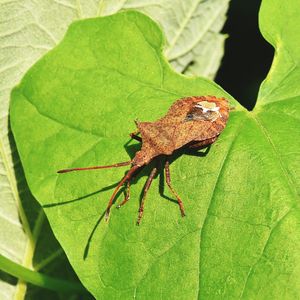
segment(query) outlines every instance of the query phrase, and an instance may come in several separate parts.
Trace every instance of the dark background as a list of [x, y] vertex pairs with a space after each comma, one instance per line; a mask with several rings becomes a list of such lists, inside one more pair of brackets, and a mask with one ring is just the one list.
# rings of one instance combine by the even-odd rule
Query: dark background
[[222, 31], [229, 35], [225, 44], [225, 54], [220, 68], [215, 79], [216, 82], [220, 85], [244, 106], [250, 110], [254, 107], [256, 100], [260, 84], [266, 76], [270, 68], [274, 54], [273, 47], [266, 42], [259, 31], [258, 24], [258, 11], [262, 0], [231, 0], [228, 14], [228, 18]]

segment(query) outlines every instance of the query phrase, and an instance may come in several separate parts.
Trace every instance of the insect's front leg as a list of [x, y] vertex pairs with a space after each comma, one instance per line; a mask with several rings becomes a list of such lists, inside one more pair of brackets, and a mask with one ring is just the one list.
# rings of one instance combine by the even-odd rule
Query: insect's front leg
[[112, 206], [114, 200], [119, 190], [124, 183], [130, 181], [132, 177], [132, 176], [140, 167], [141, 166], [133, 165], [131, 168], [118, 184], [113, 193], [109, 201], [107, 206], [105, 215], [105, 219], [108, 220], [110, 212], [110, 210]]
[[142, 138], [137, 135], [140, 133], [139, 130], [136, 131], [129, 134], [131, 138], [137, 140], [137, 141], [142, 142]]
[[130, 181], [127, 181], [125, 196], [124, 200], [118, 205], [117, 206], [118, 209], [122, 207], [123, 205], [127, 203], [130, 198]]

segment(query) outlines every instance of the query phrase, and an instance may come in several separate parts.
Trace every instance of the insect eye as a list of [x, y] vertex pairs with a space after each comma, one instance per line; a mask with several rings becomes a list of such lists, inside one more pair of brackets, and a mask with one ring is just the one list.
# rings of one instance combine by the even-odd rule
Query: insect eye
[[187, 113], [185, 120], [188, 121], [192, 121], [194, 119], [194, 115], [190, 113], [188, 115]]

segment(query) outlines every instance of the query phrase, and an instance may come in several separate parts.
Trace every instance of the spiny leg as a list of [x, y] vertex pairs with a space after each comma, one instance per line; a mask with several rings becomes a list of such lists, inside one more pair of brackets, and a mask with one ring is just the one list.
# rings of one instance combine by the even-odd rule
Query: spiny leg
[[153, 168], [149, 176], [145, 185], [144, 191], [143, 192], [143, 196], [139, 210], [138, 218], [137, 223], [139, 225], [141, 221], [143, 215], [145, 202], [146, 196], [148, 191], [155, 176], [157, 172], [157, 168]]
[[166, 182], [172, 193], [175, 197], [177, 200], [181, 213], [182, 217], [186, 216], [185, 215], [185, 213], [183, 203], [182, 201], [171, 185], [170, 171], [169, 166], [169, 161], [166, 161], [165, 164], [165, 172]]
[[127, 181], [131, 181], [130, 180], [133, 174], [136, 170], [140, 168], [140, 166], [134, 165], [127, 173], [122, 179], [117, 186], [114, 191], [108, 203], [105, 215], [105, 219], [108, 220], [111, 207], [115, 198], [117, 193], [122, 185]]

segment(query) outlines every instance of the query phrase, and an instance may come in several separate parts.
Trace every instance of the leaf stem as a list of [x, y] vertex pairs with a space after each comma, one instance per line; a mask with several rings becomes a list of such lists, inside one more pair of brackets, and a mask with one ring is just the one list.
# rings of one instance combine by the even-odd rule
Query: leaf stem
[[47, 275], [37, 272], [33, 271], [22, 266], [14, 262], [0, 254], [0, 269], [5, 272], [11, 275], [27, 282], [38, 286], [44, 288], [59, 292], [72, 292], [87, 293], [86, 289], [82, 285], [77, 283], [51, 277]]
[[59, 256], [63, 254], [64, 253], [62, 249], [63, 248], [60, 248], [46, 258], [41, 261], [37, 264], [36, 264], [34, 268], [37, 272], [38, 271], [46, 266], [54, 260]]

